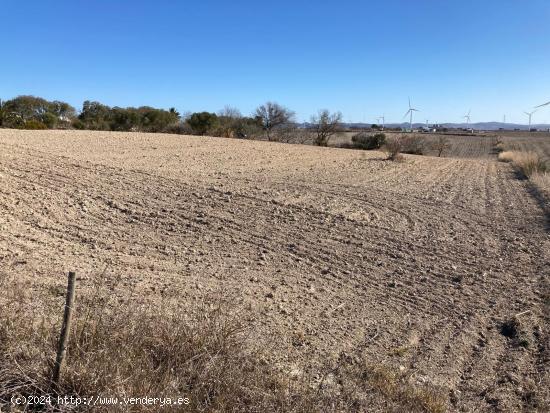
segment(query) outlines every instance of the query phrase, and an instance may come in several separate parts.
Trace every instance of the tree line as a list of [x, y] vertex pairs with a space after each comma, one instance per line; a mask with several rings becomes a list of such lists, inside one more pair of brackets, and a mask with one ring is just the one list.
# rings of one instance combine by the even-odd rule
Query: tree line
[[119, 131], [154, 132], [218, 136], [223, 137], [245, 138], [298, 143], [310, 143], [327, 147], [330, 138], [342, 129], [342, 114], [338, 112], [331, 113], [327, 110], [321, 110], [310, 118], [310, 122], [298, 125], [293, 111], [275, 102], [267, 102], [257, 107], [251, 115], [245, 116], [237, 108], [227, 107], [217, 113], [207, 112], [200, 112], [181, 114], [174, 108], [166, 110], [147, 106], [137, 107], [111, 107], [95, 101], [85, 101], [80, 112], [69, 104], [61, 101], [49, 101], [40, 97], [30, 96], [20, 96], [6, 101], [0, 100], [0, 127], [26, 129], [69, 129]]

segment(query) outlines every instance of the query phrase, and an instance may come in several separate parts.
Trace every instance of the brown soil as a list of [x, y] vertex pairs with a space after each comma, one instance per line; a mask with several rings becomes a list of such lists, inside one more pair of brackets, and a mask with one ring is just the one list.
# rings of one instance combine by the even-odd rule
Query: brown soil
[[546, 282], [550, 266], [548, 219], [539, 201], [531, 196], [529, 181], [517, 179], [510, 165], [487, 159], [433, 158], [407, 155], [403, 164], [384, 161], [382, 153], [216, 138], [130, 133], [0, 130], [0, 267], [30, 281], [35, 293], [63, 288], [66, 271], [75, 269], [80, 276], [79, 285], [82, 290], [107, 266], [110, 277], [122, 277], [125, 286], [137, 288], [153, 300], [161, 298], [164, 289], [179, 289], [182, 305], [190, 305], [213, 291], [221, 290], [236, 294], [250, 318], [255, 318], [266, 342], [273, 347], [273, 363], [297, 375], [343, 353], [361, 351], [373, 362], [411, 372], [412, 381], [440, 386], [447, 393], [451, 411], [498, 411], [543, 410], [549, 400], [548, 343]]

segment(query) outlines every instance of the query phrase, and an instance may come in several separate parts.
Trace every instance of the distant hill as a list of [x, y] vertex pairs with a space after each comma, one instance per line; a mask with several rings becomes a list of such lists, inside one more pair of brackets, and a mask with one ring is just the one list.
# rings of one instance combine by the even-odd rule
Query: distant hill
[[[497, 130], [501, 129], [510, 130], [518, 129], [521, 130], [528, 130], [529, 126], [527, 125], [510, 123], [494, 122], [480, 122], [471, 124], [461, 123], [442, 123], [440, 126], [451, 129], [457, 129], [472, 128], [476, 130]], [[389, 128], [409, 128], [409, 123], [405, 122], [401, 123], [387, 123], [385, 126]], [[370, 127], [373, 123], [346, 123], [345, 126], [348, 127], [365, 128]], [[550, 124], [535, 124], [530, 127], [541, 130], [550, 129]], [[413, 128], [417, 129], [425, 126], [425, 123], [413, 123]], [[307, 124], [303, 125], [307, 127]]]

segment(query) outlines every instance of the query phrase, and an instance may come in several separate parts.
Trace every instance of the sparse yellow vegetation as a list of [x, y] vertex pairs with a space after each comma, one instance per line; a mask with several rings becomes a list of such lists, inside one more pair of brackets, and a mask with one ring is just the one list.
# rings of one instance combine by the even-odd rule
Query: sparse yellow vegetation
[[446, 404], [440, 393], [431, 388], [414, 386], [409, 383], [407, 374], [396, 372], [385, 367], [377, 366], [370, 366], [364, 370], [363, 375], [368, 377], [368, 383], [374, 388], [385, 396], [389, 400], [396, 402], [406, 411], [412, 412], [421, 411], [433, 413], [442, 413], [446, 411]]
[[502, 162], [510, 162], [519, 171], [532, 182], [545, 197], [550, 197], [550, 168], [546, 162], [541, 157], [538, 153], [530, 151], [525, 152], [521, 151], [506, 151], [499, 153], [498, 160]]
[[510, 162], [522, 172], [528, 178], [535, 174], [545, 174], [548, 169], [548, 167], [542, 158], [537, 153], [529, 151], [530, 152], [514, 151], [503, 151], [498, 156], [498, 160], [504, 162]]
[[530, 176], [530, 180], [539, 188], [544, 192], [549, 195], [550, 195], [550, 172], [535, 172]]
[[502, 151], [504, 152], [500, 152], [498, 156], [498, 160], [502, 162], [512, 162], [514, 158], [514, 154], [518, 153], [514, 151]]
[[[0, 408], [14, 396], [52, 397], [54, 406], [41, 406], [44, 411], [75, 411], [75, 405], [54, 405], [58, 397], [130, 397], [186, 398], [189, 404], [173, 407], [170, 411], [211, 412], [282, 411], [290, 412], [365, 411], [375, 403], [394, 406], [398, 410], [437, 413], [445, 411], [446, 399], [434, 386], [411, 384], [406, 375], [384, 366], [350, 362], [342, 358], [330, 371], [335, 380], [318, 383], [309, 375], [293, 379], [266, 361], [270, 358], [252, 345], [254, 329], [225, 298], [213, 296], [192, 314], [182, 309], [168, 291], [161, 304], [150, 304], [132, 290], [121, 295], [115, 286], [106, 289], [100, 279], [85, 291], [78, 291], [75, 309], [74, 327], [71, 332], [66, 362], [57, 389], [50, 381], [62, 306], [62, 293], [45, 290], [37, 297], [28, 293], [28, 287], [0, 272], [0, 288], [7, 293], [0, 298]], [[125, 404], [94, 406], [91, 411], [125, 412], [129, 409]], [[132, 412], [159, 412], [159, 405], [132, 405]], [[76, 411], [89, 410], [79, 406]]]
[[408, 346], [400, 346], [402, 347], [398, 347], [392, 350], [390, 354], [393, 355], [400, 356], [400, 357], [405, 355], [408, 351], [409, 353], [410, 347]]
[[530, 177], [535, 174], [545, 173], [547, 169], [547, 165], [540, 157], [537, 153], [531, 152], [524, 152], [514, 160], [515, 165], [521, 170], [526, 177]]

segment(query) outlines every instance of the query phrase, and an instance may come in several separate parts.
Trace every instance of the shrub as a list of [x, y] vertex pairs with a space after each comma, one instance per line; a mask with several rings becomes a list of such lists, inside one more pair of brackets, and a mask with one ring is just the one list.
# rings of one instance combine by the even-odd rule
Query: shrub
[[388, 153], [388, 159], [400, 161], [404, 158], [399, 154], [403, 153], [420, 155], [424, 154], [425, 148], [426, 146], [425, 141], [422, 137], [413, 135], [402, 135], [398, 136], [393, 136], [387, 140], [383, 148], [386, 153]]
[[77, 118], [72, 120], [71, 125], [74, 129], [80, 130], [84, 130], [86, 127], [86, 125], [79, 119]]
[[197, 112], [190, 115], [190, 116], [186, 121], [191, 128], [195, 134], [202, 135], [206, 134], [210, 130], [216, 129], [218, 118], [216, 114], [207, 112]]
[[387, 155], [387, 160], [398, 161], [402, 161], [403, 157], [401, 153], [403, 148], [403, 136], [395, 136], [390, 138], [389, 138], [383, 148]]
[[179, 123], [168, 126], [162, 131], [165, 133], [173, 134], [188, 135], [192, 135], [193, 133], [193, 129], [185, 122], [179, 122]]
[[513, 161], [514, 153], [516, 152], [510, 151], [503, 151], [498, 154], [498, 161], [505, 162], [511, 162]]
[[296, 144], [305, 144], [309, 142], [314, 142], [314, 136], [312, 132], [306, 129], [297, 128], [294, 124], [290, 124], [273, 130], [273, 135], [272, 140], [280, 142]]
[[43, 130], [48, 128], [47, 125], [39, 121], [35, 120], [29, 120], [24, 123], [23, 129], [36, 130]]
[[57, 124], [58, 120], [58, 118], [55, 114], [48, 112], [43, 115], [41, 121], [46, 127], [50, 129], [54, 128]]
[[412, 135], [407, 135], [402, 137], [401, 142], [401, 152], [409, 154], [422, 155], [425, 151], [425, 143], [424, 139], [420, 136]]
[[495, 140], [495, 145], [494, 149], [496, 153], [499, 153], [504, 151], [505, 149], [505, 145], [500, 136], [498, 136]]
[[450, 143], [447, 137], [443, 135], [439, 135], [436, 141], [432, 144], [433, 148], [437, 153], [437, 156], [440, 157], [442, 156], [444, 152], [450, 148]]
[[360, 132], [352, 136], [352, 146], [358, 149], [369, 150], [380, 149], [386, 142], [386, 135], [383, 133], [379, 133], [372, 135], [368, 134], [364, 132]]

